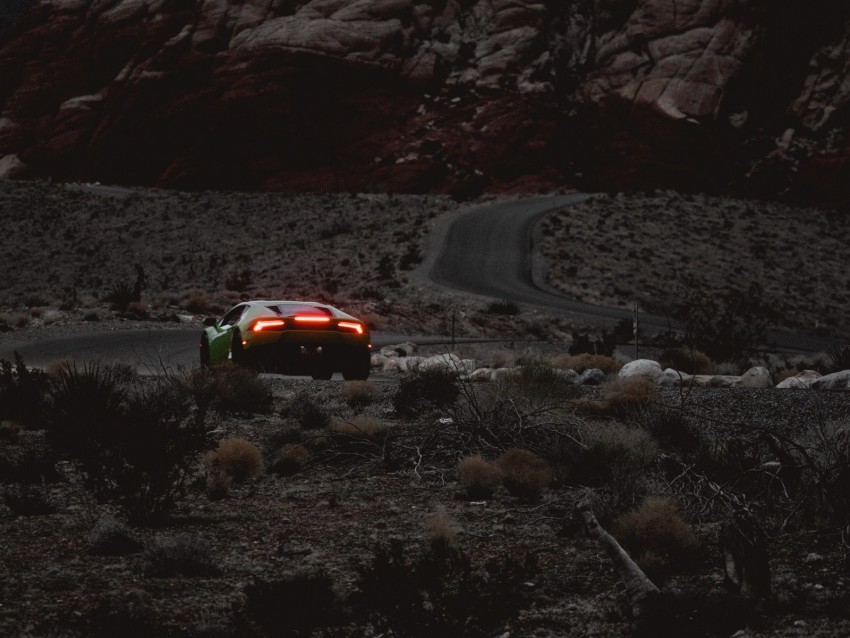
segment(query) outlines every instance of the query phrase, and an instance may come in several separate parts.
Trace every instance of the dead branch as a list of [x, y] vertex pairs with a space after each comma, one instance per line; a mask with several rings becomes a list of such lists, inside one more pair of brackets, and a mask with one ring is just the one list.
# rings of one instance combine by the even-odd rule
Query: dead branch
[[618, 541], [600, 526], [589, 504], [585, 502], [578, 505], [577, 510], [583, 521], [587, 531], [603, 548], [614, 563], [620, 577], [625, 585], [630, 604], [631, 612], [634, 617], [639, 619], [646, 616], [660, 595], [660, 591], [644, 573], [621, 546]]

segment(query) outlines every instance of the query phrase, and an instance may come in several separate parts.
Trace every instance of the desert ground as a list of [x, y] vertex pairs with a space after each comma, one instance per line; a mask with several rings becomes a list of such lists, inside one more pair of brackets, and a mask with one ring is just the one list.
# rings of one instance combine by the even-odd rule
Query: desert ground
[[[848, 504], [850, 402], [846, 393], [737, 389], [654, 388], [617, 383], [615, 358], [592, 359], [611, 373], [603, 387], [578, 388], [557, 372], [558, 366], [577, 368], [582, 360], [565, 358], [570, 333], [578, 328], [534, 308], [501, 315], [487, 301], [438, 290], [412, 276], [433, 220], [472, 205], [441, 197], [385, 195], [294, 195], [87, 190], [60, 185], [0, 183], [6, 280], [0, 298], [4, 340], [143, 325], [193, 325], [244, 297], [302, 296], [331, 302], [366, 318], [374, 327], [409, 334], [445, 334], [451, 311], [460, 317], [460, 334], [534, 340], [533, 356], [527, 345], [466, 345], [458, 354], [495, 366], [518, 365], [520, 371], [497, 382], [473, 384], [455, 378], [434, 395], [422, 378], [380, 375], [361, 385], [248, 375], [228, 369], [140, 378], [117, 370], [115, 423], [132, 422], [131, 404], [175, 416], [175, 433], [196, 427], [173, 506], [149, 521], [132, 516], [140, 495], [121, 483], [92, 487], [92, 455], [101, 423], [97, 412], [58, 411], [60, 393], [87, 371], [56, 365], [41, 380], [45, 395], [30, 392], [10, 369], [0, 375], [0, 409], [35, 404], [39, 411], [2, 412], [0, 432], [0, 635], [33, 637], [132, 636], [500, 636], [729, 636], [753, 638], [850, 635]], [[830, 330], [847, 307], [840, 285], [847, 224], [826, 211], [795, 211], [780, 205], [665, 194], [603, 197], [554, 216], [544, 226], [551, 284], [599, 303], [632, 303], [634, 290], [675, 291], [686, 256], [706, 286], [760, 283], [769, 294], [780, 289], [769, 275], [790, 263], [798, 279], [784, 291], [783, 321], [791, 328], [819, 320]], [[765, 532], [770, 591], [743, 593], [725, 578], [720, 542], [733, 514], [743, 507], [755, 517]], [[616, 533], [659, 587], [661, 604], [637, 619], [613, 563], [575, 515], [578, 503], [589, 503], [603, 527]], [[477, 477], [490, 489], [477, 492], [458, 462], [480, 455]], [[146, 278], [139, 302], [125, 302], [140, 265]], [[734, 229], [758, 227], [749, 251]], [[728, 242], [716, 240], [724, 213], [732, 223]], [[518, 448], [535, 457], [526, 466], [508, 453]], [[125, 449], [116, 468], [136, 467]], [[150, 436], [153, 453], [169, 442]]]

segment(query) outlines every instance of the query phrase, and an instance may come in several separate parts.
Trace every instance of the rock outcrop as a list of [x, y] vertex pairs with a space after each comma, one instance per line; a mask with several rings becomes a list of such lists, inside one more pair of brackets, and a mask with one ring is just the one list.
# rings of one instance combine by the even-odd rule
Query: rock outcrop
[[41, 0], [0, 34], [0, 178], [33, 177], [156, 185], [176, 188], [436, 191], [473, 194], [483, 189], [507, 191], [554, 188], [575, 182], [595, 188], [670, 186], [727, 189], [790, 196], [832, 204], [848, 201], [850, 142], [844, 133], [850, 94], [845, 78], [850, 64], [849, 6], [824, 0], [778, 6], [769, 0], [648, 0], [545, 3], [532, 1], [284, 0]]

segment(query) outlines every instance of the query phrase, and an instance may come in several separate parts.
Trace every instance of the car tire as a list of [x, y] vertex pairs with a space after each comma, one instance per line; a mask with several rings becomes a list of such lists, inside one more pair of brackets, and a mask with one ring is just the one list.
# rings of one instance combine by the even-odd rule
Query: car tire
[[235, 364], [244, 365], [247, 361], [247, 356], [243, 347], [241, 335], [240, 331], [238, 329], [234, 329], [231, 344], [231, 359]]
[[353, 354], [351, 360], [343, 371], [343, 378], [348, 381], [353, 380], [366, 380], [369, 376], [371, 368], [371, 359], [370, 352], [367, 350], [361, 352], [359, 351]]
[[205, 334], [200, 341], [200, 365], [205, 368], [210, 366], [210, 356], [209, 341]]
[[311, 376], [315, 380], [330, 380], [333, 375], [333, 370], [329, 369], [320, 369], [322, 370], [317, 370], [313, 372]]

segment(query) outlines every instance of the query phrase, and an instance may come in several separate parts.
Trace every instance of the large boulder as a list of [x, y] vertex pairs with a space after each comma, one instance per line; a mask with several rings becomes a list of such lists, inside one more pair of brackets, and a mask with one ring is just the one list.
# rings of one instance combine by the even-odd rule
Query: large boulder
[[810, 387], [819, 390], [842, 390], [840, 391], [850, 390], [850, 370], [845, 370], [823, 376], [811, 382]]
[[814, 381], [822, 377], [822, 376], [819, 372], [812, 370], [804, 370], [792, 377], [788, 377], [776, 385], [776, 388], [781, 389], [808, 389]]
[[662, 375], [662, 369], [660, 365], [657, 361], [646, 359], [638, 359], [625, 364], [620, 370], [618, 374], [619, 378], [625, 378], [640, 377], [648, 380], [654, 382]]
[[754, 388], [774, 388], [774, 383], [769, 371], [764, 366], [757, 366], [749, 369], [742, 375], [740, 383], [741, 387]]

